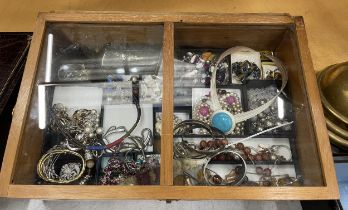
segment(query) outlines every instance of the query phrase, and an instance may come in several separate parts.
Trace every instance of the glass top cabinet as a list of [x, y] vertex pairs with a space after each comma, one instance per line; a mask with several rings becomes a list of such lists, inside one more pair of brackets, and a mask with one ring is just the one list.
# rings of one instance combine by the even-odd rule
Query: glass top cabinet
[[0, 195], [5, 197], [63, 199], [158, 199], [163, 200], [186, 199], [254, 199], [258, 200], [311, 199], [337, 199], [339, 196], [330, 148], [302, 18], [276, 14], [193, 14], [99, 13], [95, 12], [73, 13], [41, 13], [38, 18], [14, 115], [0, 177]]

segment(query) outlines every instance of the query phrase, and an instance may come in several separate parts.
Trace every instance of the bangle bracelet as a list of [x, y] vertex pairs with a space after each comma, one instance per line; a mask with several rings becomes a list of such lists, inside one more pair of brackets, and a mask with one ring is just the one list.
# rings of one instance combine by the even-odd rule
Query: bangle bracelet
[[[79, 179], [83, 174], [85, 170], [86, 164], [85, 160], [79, 153], [72, 151], [63, 149], [57, 148], [53, 148], [43, 155], [39, 161], [37, 168], [37, 173], [39, 177], [48, 182], [63, 184], [70, 183]], [[64, 164], [60, 163], [66, 159], [63, 156], [71, 156], [68, 160], [72, 161]], [[61, 169], [56, 168], [61, 165]], [[73, 161], [79, 161], [77, 162], [71, 162]]]
[[[207, 184], [210, 185], [240, 185], [243, 181], [246, 174], [246, 163], [244, 159], [239, 153], [232, 150], [222, 150], [207, 158], [207, 159], [203, 167], [203, 172], [204, 178]], [[242, 165], [240, 170], [238, 172], [234, 169], [233, 169], [226, 175], [224, 180], [221, 176], [220, 176], [207, 167], [208, 166], [210, 161], [216, 156], [217, 156], [223, 153], [232, 153], [232, 155], [237, 156], [240, 158], [241, 162]], [[213, 172], [215, 175], [210, 174]]]
[[222, 132], [217, 129], [210, 126], [209, 125], [197, 120], [185, 120], [180, 123], [174, 128], [174, 132], [177, 135], [181, 136], [182, 141], [175, 144], [174, 149], [174, 157], [177, 158], [184, 158], [199, 159], [207, 157], [208, 156], [219, 150], [213, 151], [199, 151], [192, 147], [192, 145], [188, 144], [188, 142], [184, 140], [184, 135], [192, 133], [192, 130], [198, 128], [206, 130], [211, 136], [213, 140], [220, 138], [226, 139], [226, 136]]
[[176, 135], [181, 135], [181, 136], [183, 140], [183, 135], [191, 133], [193, 129], [198, 128], [204, 129], [205, 130], [211, 135], [213, 139], [220, 137], [226, 139], [226, 138], [225, 134], [216, 128], [213, 127], [205, 123], [198, 120], [185, 120], [181, 122], [174, 127], [174, 133], [178, 134]]

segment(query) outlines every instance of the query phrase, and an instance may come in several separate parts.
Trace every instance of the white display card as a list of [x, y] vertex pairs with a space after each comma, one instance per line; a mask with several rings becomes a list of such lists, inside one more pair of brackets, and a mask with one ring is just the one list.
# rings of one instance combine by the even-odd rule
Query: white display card
[[56, 86], [54, 90], [53, 100], [52, 105], [55, 104], [60, 103], [67, 107], [67, 113], [71, 116], [76, 110], [81, 109], [95, 109], [99, 113], [101, 112], [103, 92], [103, 89], [98, 87], [75, 86]]

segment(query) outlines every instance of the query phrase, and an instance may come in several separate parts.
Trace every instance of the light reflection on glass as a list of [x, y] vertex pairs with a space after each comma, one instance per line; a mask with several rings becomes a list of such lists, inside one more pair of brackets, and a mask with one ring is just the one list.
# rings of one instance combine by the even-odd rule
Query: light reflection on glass
[[47, 54], [46, 63], [46, 67], [45, 82], [50, 82], [51, 80], [51, 74], [52, 60], [52, 56], [53, 40], [53, 34], [49, 34], [48, 36], [47, 45]]
[[39, 123], [39, 127], [40, 129], [44, 129], [46, 126], [46, 104], [45, 85], [39, 85], [38, 88], [38, 109]]
[[139, 70], [135, 67], [134, 67], [130, 69], [130, 72], [135, 73], [139, 72], [137, 71]]
[[283, 119], [284, 117], [284, 100], [282, 98], [278, 97], [277, 99], [278, 109], [278, 117], [279, 119]]
[[118, 68], [117, 70], [116, 68], [116, 73], [120, 74], [124, 74], [125, 72], [126, 71], [122, 68]]

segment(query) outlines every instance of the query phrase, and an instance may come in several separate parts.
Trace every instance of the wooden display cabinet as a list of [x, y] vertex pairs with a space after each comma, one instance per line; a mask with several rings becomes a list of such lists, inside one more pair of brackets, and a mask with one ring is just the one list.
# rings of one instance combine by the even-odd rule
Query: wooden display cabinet
[[[67, 199], [129, 199], [192, 200], [215, 199], [280, 200], [338, 199], [339, 195], [334, 166], [317, 85], [307, 41], [304, 23], [302, 17], [293, 17], [287, 14], [203, 14], [175, 13], [171, 14], [149, 13], [80, 12], [56, 12], [52, 13], [39, 13], [21, 87], [15, 110], [0, 177], [0, 195], [5, 197], [22, 198]], [[71, 185], [37, 184], [36, 166], [44, 150], [44, 131], [38, 128], [37, 93], [38, 85], [47, 75], [47, 60], [47, 45], [48, 33], [54, 34], [54, 47], [60, 47], [75, 42], [96, 49], [92, 58], [99, 58], [100, 40], [108, 43], [116, 39], [125, 41], [127, 46], [145, 46], [150, 43], [152, 48], [160, 46], [162, 64], [161, 69], [163, 78], [162, 87], [162, 101], [155, 105], [161, 107], [162, 114], [162, 127], [160, 140], [154, 144], [154, 151], [161, 154], [160, 163], [160, 181], [159, 185], [133, 186]], [[178, 49], [226, 49], [240, 45], [247, 46], [259, 51], [264, 50], [273, 51], [276, 57], [283, 61], [288, 71], [289, 78], [287, 91], [291, 93], [293, 116], [296, 129], [293, 135], [296, 158], [296, 169], [303, 178], [302, 186], [272, 187], [230, 186], [181, 186], [173, 185], [173, 148], [174, 144], [173, 127], [173, 114], [176, 108], [175, 88], [174, 61]], [[53, 78], [58, 77], [54, 71], [57, 66], [53, 66], [53, 71], [49, 73]]]

